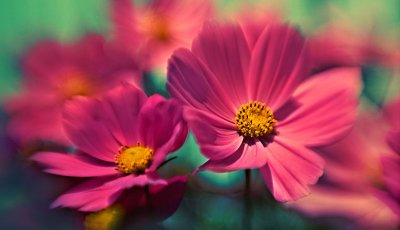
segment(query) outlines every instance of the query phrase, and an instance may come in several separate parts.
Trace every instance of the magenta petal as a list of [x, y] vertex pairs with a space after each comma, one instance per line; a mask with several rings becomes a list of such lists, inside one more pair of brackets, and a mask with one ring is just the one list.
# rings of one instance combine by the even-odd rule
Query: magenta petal
[[399, 120], [400, 114], [400, 97], [398, 97], [396, 98], [385, 105], [383, 109], [384, 116], [389, 123], [393, 130], [399, 130], [400, 128], [400, 118]]
[[300, 106], [293, 112], [289, 116], [278, 122], [277, 129], [282, 136], [289, 137], [305, 145], [312, 146], [330, 143], [345, 135], [352, 126], [355, 120], [358, 101], [357, 99], [360, 91], [360, 76], [359, 69], [355, 68], [337, 68], [318, 74], [302, 84], [295, 92], [294, 98]]
[[142, 91], [129, 84], [125, 83], [108, 93], [101, 99], [92, 99], [81, 97], [77, 97], [73, 100], [67, 102], [64, 108], [63, 116], [64, 128], [68, 136], [78, 148], [94, 157], [105, 161], [114, 162], [114, 157], [121, 145], [136, 144], [137, 140], [136, 132], [137, 124], [137, 118], [140, 107], [144, 102], [146, 97]]
[[188, 122], [189, 127], [193, 132], [196, 139], [200, 146], [201, 151], [206, 157], [210, 159], [215, 160], [226, 158], [230, 155], [237, 151], [241, 145], [243, 141], [243, 137], [238, 134], [236, 129], [237, 129], [233, 121], [229, 122], [225, 121], [225, 120], [213, 115], [210, 113], [206, 113], [196, 109], [186, 108], [185, 111], [185, 118]]
[[301, 35], [293, 28], [288, 25], [276, 24], [270, 23], [264, 30], [257, 42], [252, 53], [248, 78], [248, 90], [250, 98], [259, 101], [264, 102], [275, 111], [289, 98], [300, 83], [307, 75], [309, 70], [306, 61], [305, 54], [306, 50], [305, 46], [305, 42]]
[[267, 149], [268, 163], [266, 166], [261, 168], [262, 175], [269, 189], [275, 198], [279, 201], [284, 202], [296, 200], [305, 196], [309, 193], [308, 185], [315, 184], [323, 172], [324, 160], [314, 152], [297, 143], [293, 142], [291, 143], [278, 137], [276, 137], [274, 142], [268, 145]]
[[197, 56], [214, 74], [221, 85], [229, 83], [229, 87], [224, 88], [229, 96], [231, 97], [237, 107], [249, 101], [247, 95], [245, 84], [246, 84], [245, 78], [248, 72], [250, 57], [250, 51], [242, 30], [239, 25], [232, 26], [232, 25], [219, 26], [214, 24], [209, 23], [204, 25], [203, 30], [193, 42], [192, 49], [193, 54]]
[[226, 172], [238, 170], [247, 169], [259, 168], [263, 166], [267, 163], [267, 153], [266, 148], [259, 142], [255, 142], [257, 143], [253, 145], [243, 144], [237, 151], [233, 153], [228, 157], [224, 159], [216, 160], [210, 160], [201, 166], [200, 166], [198, 170], [208, 170], [216, 172]]
[[152, 148], [155, 152], [152, 164], [149, 170], [154, 171], [165, 159], [168, 154], [175, 151], [181, 147], [186, 139], [188, 131], [186, 123], [183, 119], [182, 106], [174, 100], [167, 100], [159, 95], [152, 95], [147, 101], [140, 111], [139, 120], [139, 130], [141, 143]]
[[103, 98], [102, 102], [104, 110], [102, 111], [105, 115], [101, 116], [105, 119], [104, 123], [116, 138], [125, 145], [135, 145], [138, 140], [139, 112], [145, 102], [147, 98], [144, 92], [135, 86], [127, 83], [123, 83], [123, 84], [115, 89], [107, 93]]
[[167, 84], [168, 90], [171, 95], [182, 103], [199, 109], [206, 110], [225, 119], [230, 120], [234, 118], [237, 109], [231, 98], [226, 94], [224, 89], [214, 74], [199, 60], [187, 49], [177, 49], [169, 60], [168, 71], [168, 77]]
[[45, 166], [44, 171], [48, 173], [64, 176], [79, 177], [84, 177], [107, 176], [114, 175], [118, 174], [114, 166], [110, 166], [100, 165], [99, 162], [96, 162], [95, 159], [85, 158], [81, 156], [69, 154], [65, 154], [50, 152], [42, 152], [34, 155], [31, 159]]
[[105, 125], [104, 111], [100, 100], [91, 99], [82, 97], [76, 97], [75, 99], [66, 103], [63, 114], [63, 122], [65, 131], [67, 135], [76, 146], [79, 149], [85, 152], [96, 158], [110, 162], [114, 162], [114, 157], [118, 150], [120, 145], [108, 128]]
[[388, 133], [386, 137], [386, 141], [388, 144], [393, 150], [395, 152], [398, 154], [400, 154], [400, 130], [396, 130], [398, 131], [392, 131]]
[[178, 176], [180, 177], [175, 177], [169, 180], [166, 185], [153, 185], [149, 187], [149, 192], [151, 207], [157, 207], [152, 209], [153, 213], [152, 214], [158, 219], [162, 220], [167, 218], [173, 214], [177, 209], [184, 195], [185, 189], [186, 189], [187, 177], [183, 176]]
[[160, 185], [167, 184], [167, 182], [155, 175], [142, 175], [138, 176], [132, 175], [121, 177], [115, 179], [103, 178], [98, 178], [90, 180], [77, 186], [59, 197], [51, 206], [52, 208], [59, 207], [65, 207], [76, 208], [82, 211], [97, 211], [106, 208], [115, 202], [124, 190], [134, 186], [155, 185]]
[[398, 155], [393, 155], [391, 156], [382, 156], [381, 158], [383, 173], [383, 177], [385, 184], [386, 187], [392, 196], [399, 202], [400, 202], [400, 185], [399, 181], [400, 175], [400, 156]]
[[157, 174], [153, 173], [149, 173], [140, 175], [137, 176], [132, 174], [130, 175], [124, 176], [108, 182], [104, 184], [104, 187], [113, 188], [125, 189], [130, 188], [134, 186], [156, 185], [162, 185], [167, 183], [165, 179], [160, 178]]
[[76, 208], [81, 211], [95, 212], [103, 209], [113, 204], [123, 191], [117, 187], [112, 188], [103, 186], [104, 183], [113, 179], [107, 178], [96, 178], [85, 182], [73, 188], [65, 193], [59, 197], [51, 204], [51, 208], [62, 207]]
[[140, 111], [138, 124], [139, 126], [140, 138], [143, 143], [155, 149], [156, 149], [162, 146], [171, 139], [175, 140], [177, 143], [171, 151], [174, 151], [180, 147], [183, 143], [186, 137], [186, 132], [178, 133], [178, 136], [170, 136], [174, 133], [174, 129], [178, 126], [185, 126], [185, 123], [183, 119], [182, 108], [180, 104], [175, 101], [166, 99], [159, 95], [152, 95], [146, 102]]

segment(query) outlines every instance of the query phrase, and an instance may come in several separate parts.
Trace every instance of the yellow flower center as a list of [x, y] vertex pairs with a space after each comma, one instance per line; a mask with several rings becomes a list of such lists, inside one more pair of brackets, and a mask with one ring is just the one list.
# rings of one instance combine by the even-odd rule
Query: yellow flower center
[[109, 230], [116, 229], [122, 218], [123, 214], [123, 210], [121, 207], [117, 206], [111, 206], [107, 208], [100, 211], [88, 214], [85, 218], [84, 222], [84, 226], [86, 230]]
[[170, 30], [167, 22], [163, 16], [158, 13], [154, 12], [150, 12], [147, 16], [143, 18], [143, 20], [141, 24], [141, 28], [143, 31], [145, 33], [153, 40], [160, 42], [167, 42], [170, 40], [171, 36]]
[[79, 96], [77, 95], [84, 96], [89, 96], [94, 94], [94, 88], [92, 84], [87, 78], [88, 77], [83, 74], [79, 73], [74, 73], [67, 76], [66, 77], [64, 83], [63, 81], [62, 89], [63, 93], [65, 96], [65, 98], [71, 98], [74, 96]]
[[135, 147], [125, 146], [120, 147], [119, 152], [115, 158], [115, 162], [119, 171], [126, 174], [139, 174], [143, 173], [145, 169], [149, 167], [152, 161], [153, 157], [153, 151], [151, 148], [137, 144]]
[[241, 105], [236, 115], [235, 119], [235, 123], [238, 129], [239, 134], [245, 137], [253, 138], [264, 137], [274, 132], [274, 127], [277, 121], [274, 117], [273, 113], [269, 107], [266, 107], [264, 103], [258, 102], [251, 102], [246, 104]]

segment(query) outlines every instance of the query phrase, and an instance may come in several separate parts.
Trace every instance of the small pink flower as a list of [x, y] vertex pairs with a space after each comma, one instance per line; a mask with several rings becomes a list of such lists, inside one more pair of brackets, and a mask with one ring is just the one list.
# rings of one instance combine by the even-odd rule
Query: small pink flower
[[148, 3], [143, 5], [138, 4], [134, 5], [130, 0], [112, 0], [112, 17], [114, 22], [116, 39], [132, 49], [131, 50], [138, 58], [145, 70], [155, 67], [160, 67], [165, 68], [168, 58], [174, 49], [183, 46], [188, 47], [193, 39], [200, 30], [204, 21], [208, 20], [211, 15], [212, 6], [209, 0], [153, 0]]
[[210, 159], [200, 169], [222, 172], [245, 169], [260, 168], [266, 184], [277, 200], [284, 201], [299, 199], [309, 193], [308, 185], [316, 182], [323, 172], [324, 160], [308, 147], [331, 143], [344, 135], [353, 123], [360, 85], [358, 68], [338, 68], [318, 74], [304, 81], [308, 74], [305, 42], [296, 30], [287, 25], [271, 23], [262, 32], [252, 50], [250, 49], [241, 27], [234, 25], [206, 25], [201, 33], [193, 42], [192, 49], [178, 49], [172, 56], [169, 63], [167, 86], [171, 95], [186, 105], [184, 115], [200, 146], [202, 154]]
[[389, 127], [389, 120], [376, 113], [370, 112], [367, 114], [360, 116], [352, 132], [345, 138], [339, 142], [331, 146], [321, 150], [324, 154], [326, 160], [325, 179], [325, 183], [316, 185], [311, 188], [312, 194], [305, 198], [289, 205], [308, 214], [314, 216], [321, 216], [332, 215], [352, 218], [356, 224], [366, 229], [395, 229], [400, 223], [400, 184], [398, 179], [400, 176], [400, 156], [392, 151], [385, 142], [385, 135]]
[[187, 128], [182, 119], [181, 108], [176, 102], [165, 99], [158, 95], [147, 98], [142, 91], [129, 84], [125, 84], [107, 93], [102, 99], [92, 99], [85, 97], [79, 97], [74, 100], [67, 102], [63, 115], [63, 124], [67, 135], [78, 150], [76, 154], [69, 154], [50, 152], [42, 152], [34, 155], [32, 159], [45, 167], [44, 171], [48, 173], [65, 176], [91, 178], [62, 195], [53, 203], [52, 207], [62, 206], [76, 208], [82, 211], [97, 211], [107, 207], [113, 203], [125, 189], [138, 186], [166, 185], [167, 181], [159, 177], [156, 172], [157, 168], [164, 162], [166, 156], [180, 147], [183, 143], [187, 134]]
[[9, 134], [16, 140], [22, 143], [39, 140], [49, 140], [68, 144], [68, 140], [63, 131], [61, 123], [61, 113], [64, 102], [77, 95], [90, 96], [97, 96], [119, 84], [121, 80], [139, 83], [140, 81], [136, 65], [127, 54], [116, 45], [107, 43], [102, 36], [91, 34], [72, 44], [62, 44], [53, 40], [42, 41], [34, 45], [23, 58], [23, 76], [20, 94], [10, 98], [6, 102], [6, 109], [11, 116], [9, 127]]

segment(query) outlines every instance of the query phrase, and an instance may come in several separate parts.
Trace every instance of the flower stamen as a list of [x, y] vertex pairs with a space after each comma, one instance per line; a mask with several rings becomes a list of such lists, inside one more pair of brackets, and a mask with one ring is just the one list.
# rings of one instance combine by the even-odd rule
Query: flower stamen
[[266, 107], [264, 103], [258, 102], [252, 102], [245, 104], [241, 105], [236, 115], [235, 119], [235, 123], [238, 129], [239, 134], [245, 137], [252, 138], [266, 137], [266, 136], [274, 133], [275, 125], [277, 121], [274, 117], [272, 110], [268, 107]]
[[137, 145], [132, 147], [128, 146], [121, 146], [118, 153], [115, 157], [115, 162], [117, 166], [117, 170], [125, 174], [139, 174], [143, 173], [145, 169], [149, 167], [152, 161], [153, 157], [153, 150], [146, 146], [141, 145], [138, 143]]

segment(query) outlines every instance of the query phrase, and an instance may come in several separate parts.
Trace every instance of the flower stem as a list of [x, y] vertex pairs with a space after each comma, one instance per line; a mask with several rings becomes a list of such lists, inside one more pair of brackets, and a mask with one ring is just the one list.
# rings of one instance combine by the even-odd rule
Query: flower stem
[[250, 169], [246, 169], [245, 172], [245, 179], [244, 198], [244, 204], [243, 223], [243, 229], [251, 229], [251, 219], [250, 221], [251, 215], [251, 171]]

